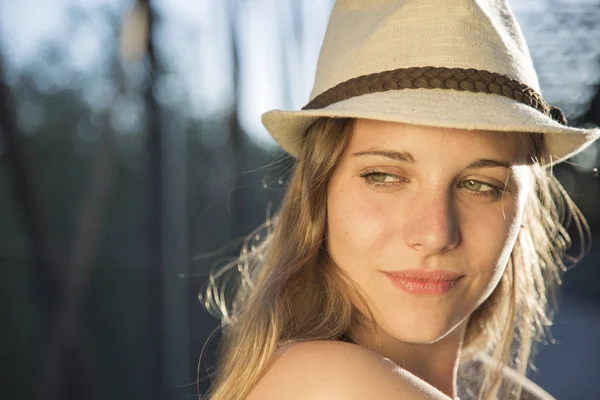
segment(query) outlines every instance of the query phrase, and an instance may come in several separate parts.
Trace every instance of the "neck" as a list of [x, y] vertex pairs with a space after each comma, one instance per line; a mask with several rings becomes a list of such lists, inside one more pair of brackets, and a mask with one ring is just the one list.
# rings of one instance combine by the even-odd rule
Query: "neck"
[[378, 344], [375, 338], [375, 333], [370, 332], [363, 328], [352, 330], [351, 338], [358, 344], [370, 348], [409, 372], [425, 381], [451, 398], [455, 398], [457, 394], [457, 374], [463, 338], [468, 320], [465, 320], [448, 335], [434, 343], [423, 344], [419, 343], [408, 343], [397, 339], [380, 330]]

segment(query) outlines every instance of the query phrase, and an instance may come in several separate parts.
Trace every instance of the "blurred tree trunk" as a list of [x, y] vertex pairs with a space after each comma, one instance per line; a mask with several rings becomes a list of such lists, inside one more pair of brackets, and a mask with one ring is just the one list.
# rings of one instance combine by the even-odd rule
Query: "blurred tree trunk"
[[15, 118], [16, 112], [12, 95], [4, 80], [3, 61], [0, 57], [0, 134], [5, 144], [9, 163], [8, 167], [13, 177], [12, 182], [16, 199], [21, 211], [21, 217], [24, 223], [27, 234], [28, 247], [32, 255], [33, 283], [31, 294], [40, 310], [40, 315], [44, 321], [43, 325], [45, 329], [50, 325], [53, 318], [53, 313], [60, 294], [60, 271], [51, 260], [57, 259], [50, 251], [46, 218], [44, 216], [40, 194], [36, 188], [37, 184], [37, 175], [33, 167], [31, 155], [27, 147], [26, 139], [18, 127]]
[[[80, 398], [93, 399], [98, 397], [97, 385], [85, 317], [86, 305], [89, 295], [92, 270], [97, 261], [99, 241], [105, 218], [105, 210], [118, 161], [116, 137], [108, 120], [102, 130], [86, 182], [81, 207], [77, 216], [71, 247], [71, 252], [63, 284], [64, 290], [57, 307], [55, 320], [51, 330], [44, 361], [44, 373], [38, 397], [46, 399]], [[116, 59], [113, 68], [118, 90], [112, 101], [113, 107], [115, 102], [123, 93], [124, 79]]]
[[[110, 191], [113, 174], [117, 160], [117, 148], [114, 135], [107, 123], [101, 137], [91, 168], [73, 236], [70, 259], [64, 285], [65, 289], [57, 310], [55, 321], [47, 348], [47, 355], [43, 388], [40, 398], [49, 399], [64, 398], [63, 385], [73, 390], [68, 398], [81, 398], [92, 399], [96, 398], [96, 386], [88, 343], [84, 308], [88, 297], [91, 274], [97, 255], [98, 246], [105, 208]], [[73, 381], [78, 381], [77, 385], [73, 386]]]
[[240, 88], [241, 83], [239, 34], [237, 30], [239, 26], [240, 7], [243, 3], [239, 0], [228, 0], [228, 9], [229, 25], [232, 71], [233, 102], [227, 117], [227, 124], [229, 132], [230, 141], [229, 162], [229, 187], [227, 193], [228, 201], [232, 206], [232, 211], [229, 216], [232, 226], [229, 237], [243, 235], [245, 210], [243, 198], [240, 194], [241, 184], [242, 181], [241, 176], [242, 170], [245, 166], [245, 138], [239, 120], [239, 109], [241, 101]]
[[163, 139], [161, 130], [162, 120], [160, 111], [154, 95], [156, 89], [159, 72], [157, 60], [155, 37], [155, 25], [157, 17], [150, 0], [138, 0], [140, 7], [147, 12], [147, 35], [146, 52], [149, 62], [149, 83], [146, 87], [144, 95], [146, 103], [146, 117], [148, 162], [149, 168], [149, 231], [150, 239], [149, 292], [151, 301], [148, 306], [151, 311], [152, 319], [150, 327], [150, 342], [153, 347], [153, 354], [150, 381], [153, 388], [152, 393], [155, 399], [168, 399], [164, 381], [163, 369], [164, 365], [163, 329], [164, 313], [163, 302], [164, 250], [163, 245], [164, 231], [163, 176]]
[[[284, 107], [291, 108], [292, 102], [292, 87], [290, 57], [290, 53], [289, 48], [292, 43], [297, 50], [297, 41], [298, 37], [296, 36], [298, 25], [295, 18], [290, 18], [290, 10], [288, 8], [289, 2], [278, 2], [277, 11], [278, 15], [277, 22], [277, 29], [279, 34], [277, 36], [279, 43], [279, 52], [281, 63], [280, 67], [282, 72], [282, 81], [279, 87], [283, 94]], [[289, 40], [285, 33], [285, 28], [289, 29], [290, 23], [292, 27], [293, 41]], [[293, 2], [294, 4], [295, 11], [297, 11], [299, 6], [297, 2]]]

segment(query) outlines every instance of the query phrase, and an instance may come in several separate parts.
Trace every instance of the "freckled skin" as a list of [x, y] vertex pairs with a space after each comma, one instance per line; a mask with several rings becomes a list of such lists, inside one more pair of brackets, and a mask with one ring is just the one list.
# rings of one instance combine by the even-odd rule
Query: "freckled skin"
[[[431, 343], [449, 334], [458, 326], [489, 296], [500, 280], [517, 235], [529, 182], [526, 146], [517, 134], [438, 128], [369, 120], [357, 120], [348, 147], [332, 175], [328, 188], [328, 249], [333, 260], [352, 277], [364, 293], [378, 324], [389, 336], [406, 343]], [[465, 275], [455, 288], [441, 295], [413, 295], [396, 288], [382, 271], [418, 269], [445, 269]], [[412, 153], [416, 162], [410, 163], [372, 155], [356, 157], [351, 154], [373, 148]], [[504, 160], [514, 165], [511, 169], [496, 167], [466, 169], [467, 164], [480, 159]], [[503, 196], [476, 196], [475, 193], [490, 192], [490, 185], [501, 186], [507, 184], [508, 192]], [[393, 175], [370, 178], [388, 186], [369, 185], [362, 174], [375, 171]]]

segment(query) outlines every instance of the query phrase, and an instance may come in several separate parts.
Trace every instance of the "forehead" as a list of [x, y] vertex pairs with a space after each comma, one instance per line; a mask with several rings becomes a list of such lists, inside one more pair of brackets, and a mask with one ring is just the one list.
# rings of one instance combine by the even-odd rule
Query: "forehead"
[[446, 158], [469, 159], [479, 156], [492, 156], [501, 157], [516, 164], [527, 163], [531, 140], [527, 135], [514, 132], [507, 132], [445, 128], [385, 121], [362, 119], [357, 119], [353, 127], [348, 145], [347, 152], [363, 151], [372, 148], [382, 148], [403, 151], [408, 151], [415, 154], [420, 154], [422, 158], [429, 154], [433, 157], [438, 157], [442, 155]]

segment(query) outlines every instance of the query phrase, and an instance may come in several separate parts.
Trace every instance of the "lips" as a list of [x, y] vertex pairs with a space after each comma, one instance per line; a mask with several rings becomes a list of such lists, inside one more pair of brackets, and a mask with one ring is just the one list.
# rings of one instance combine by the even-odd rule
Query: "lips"
[[407, 292], [413, 294], [442, 294], [448, 292], [457, 286], [460, 282], [463, 275], [451, 271], [443, 270], [433, 270], [429, 271], [423, 270], [406, 270], [400, 271], [384, 272], [394, 284], [394, 285]]
[[415, 269], [411, 270], [395, 271], [385, 272], [385, 274], [393, 276], [398, 278], [407, 279], [420, 280], [439, 281], [448, 281], [455, 280], [459, 279], [462, 275], [451, 271], [443, 270], [426, 270]]

